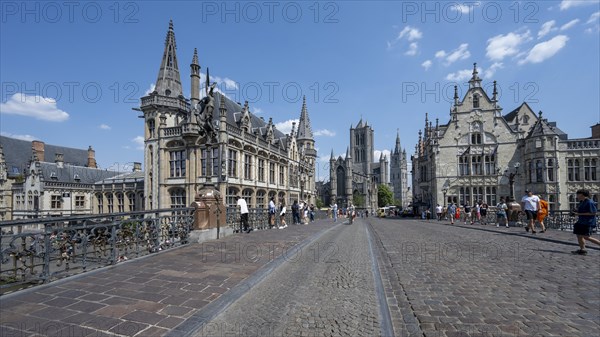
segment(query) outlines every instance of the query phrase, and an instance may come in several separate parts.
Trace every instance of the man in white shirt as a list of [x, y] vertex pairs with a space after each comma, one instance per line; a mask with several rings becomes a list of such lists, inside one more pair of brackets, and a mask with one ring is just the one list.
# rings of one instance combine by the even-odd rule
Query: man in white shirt
[[247, 204], [245, 200], [240, 196], [238, 196], [237, 204], [240, 208], [241, 220], [240, 228], [240, 232], [244, 232], [249, 233], [250, 231], [248, 224], [248, 220], [249, 212]]
[[436, 216], [438, 221], [441, 221], [443, 211], [443, 207], [439, 204], [437, 204], [436, 209]]
[[268, 207], [269, 219], [269, 226], [270, 228], [274, 228], [275, 224], [275, 220], [276, 208], [274, 200], [274, 197], [271, 197], [269, 203]]
[[537, 232], [534, 229], [535, 220], [537, 219], [537, 212], [540, 208], [540, 200], [538, 196], [534, 195], [531, 190], [526, 190], [526, 195], [522, 198], [521, 203], [522, 207], [526, 214], [528, 222], [529, 227], [525, 227], [528, 232], [530, 228], [533, 235]]

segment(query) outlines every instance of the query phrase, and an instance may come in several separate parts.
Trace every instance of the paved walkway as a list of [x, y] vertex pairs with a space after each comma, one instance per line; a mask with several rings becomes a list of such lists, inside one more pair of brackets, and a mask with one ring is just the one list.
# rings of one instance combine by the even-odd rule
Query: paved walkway
[[574, 236], [567, 232], [552, 230], [545, 233], [527, 234], [523, 228], [500, 228], [478, 225], [451, 226], [445, 222], [412, 220], [374, 219], [371, 222], [382, 250], [393, 296], [389, 299], [396, 336], [575, 336], [588, 337], [600, 335], [600, 251], [597, 247], [589, 247], [589, 256], [574, 255], [569, 252], [576, 249]]
[[202, 244], [193, 244], [177, 249], [122, 263], [115, 266], [0, 297], [0, 336], [163, 336], [205, 307], [219, 298], [265, 265], [281, 256], [287, 256], [294, 246], [325, 229], [332, 227], [332, 221], [321, 220], [309, 225], [291, 225], [287, 228], [257, 231], [247, 234], [238, 234]]

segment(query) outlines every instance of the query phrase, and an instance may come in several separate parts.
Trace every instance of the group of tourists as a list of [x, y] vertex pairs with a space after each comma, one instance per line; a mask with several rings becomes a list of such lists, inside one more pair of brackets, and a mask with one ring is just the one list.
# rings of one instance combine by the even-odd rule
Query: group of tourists
[[[284, 201], [283, 201], [276, 205], [274, 197], [271, 197], [268, 205], [268, 223], [270, 229], [283, 229], [288, 227], [286, 220], [286, 215], [288, 211]], [[291, 207], [293, 223], [295, 225], [303, 224], [306, 225], [310, 222], [313, 222], [315, 218], [315, 206], [304, 201], [299, 202], [295, 200]], [[238, 196], [237, 205], [240, 211], [240, 232], [249, 233], [254, 229], [249, 226], [249, 211], [246, 200], [240, 196]], [[279, 221], [277, 221], [277, 217], [279, 217]]]
[[330, 206], [331, 210], [331, 217], [335, 223], [336, 222], [337, 222], [338, 217], [343, 217], [341, 216], [345, 215], [349, 218], [351, 222], [358, 216], [363, 217], [368, 217], [368, 211], [363, 211], [361, 212], [356, 210], [356, 209], [352, 203], [345, 209], [345, 211], [339, 208], [337, 204], [335, 202]]
[[483, 225], [487, 225], [487, 214], [489, 207], [487, 203], [483, 201], [478, 201], [472, 206], [468, 205], [460, 206], [455, 203], [450, 203], [449, 207], [442, 207], [438, 204], [436, 207], [436, 216], [439, 222], [445, 219], [449, 219], [453, 225], [455, 221], [463, 220], [466, 225], [468, 223], [473, 225], [476, 221]]

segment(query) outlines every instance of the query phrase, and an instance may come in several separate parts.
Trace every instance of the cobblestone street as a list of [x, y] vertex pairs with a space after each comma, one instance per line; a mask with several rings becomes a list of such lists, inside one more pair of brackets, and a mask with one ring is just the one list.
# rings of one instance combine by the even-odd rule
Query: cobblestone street
[[443, 222], [428, 222], [409, 220], [370, 219], [387, 261], [394, 298], [398, 305], [390, 305], [397, 336], [411, 335], [444, 336], [598, 336], [600, 332], [600, 251], [594, 249], [585, 257], [573, 255], [569, 251], [576, 249], [574, 235], [565, 232], [551, 231], [536, 236], [525, 234], [522, 228], [499, 229], [489, 226], [451, 226]]

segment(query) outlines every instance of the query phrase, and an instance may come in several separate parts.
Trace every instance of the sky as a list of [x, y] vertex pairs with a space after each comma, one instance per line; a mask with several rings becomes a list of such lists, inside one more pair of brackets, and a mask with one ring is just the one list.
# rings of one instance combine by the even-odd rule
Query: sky
[[100, 168], [126, 170], [135, 162], [143, 162], [143, 121], [135, 110], [156, 81], [169, 20], [173, 19], [179, 65], [185, 96], [190, 97], [189, 65], [196, 47], [203, 74], [209, 67], [211, 80], [228, 96], [237, 102], [249, 101], [251, 111], [266, 119], [271, 117], [281, 131], [288, 132], [292, 121], [298, 119], [305, 95], [319, 155], [318, 176], [328, 181], [328, 162], [332, 149], [336, 156], [344, 154], [349, 142], [349, 128], [363, 118], [375, 129], [376, 159], [382, 151], [393, 150], [397, 131], [410, 160], [427, 112], [432, 122], [447, 123], [455, 84], [463, 98], [475, 61], [486, 88], [496, 79], [500, 93], [499, 101], [506, 114], [526, 101], [536, 112], [540, 110], [572, 138], [591, 137], [590, 126], [600, 122], [600, 0], [557, 1], [425, 1], [326, 1], [274, 2], [232, 1], [60, 2], [0, 2], [0, 134], [7, 136], [84, 149], [92, 145]]

